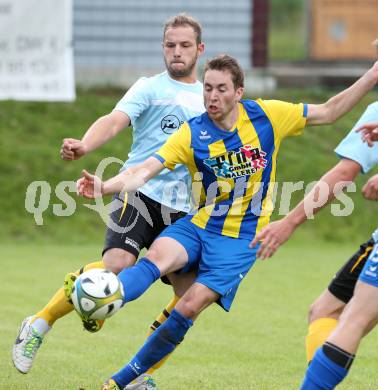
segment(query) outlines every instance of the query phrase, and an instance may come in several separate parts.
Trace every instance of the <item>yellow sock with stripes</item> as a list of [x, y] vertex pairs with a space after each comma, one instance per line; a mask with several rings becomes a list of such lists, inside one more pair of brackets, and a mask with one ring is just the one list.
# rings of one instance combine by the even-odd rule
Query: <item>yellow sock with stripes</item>
[[307, 362], [309, 363], [312, 359], [317, 349], [322, 345], [323, 345], [326, 340], [338, 324], [338, 320], [331, 318], [321, 318], [314, 321], [309, 325], [308, 332], [306, 339], [306, 348]]
[[[63, 288], [60, 288], [54, 295], [50, 300], [45, 307], [34, 316], [33, 321], [37, 318], [41, 318], [45, 320], [51, 327], [56, 320], [64, 316], [69, 313], [73, 310], [73, 306], [68, 302], [64, 292]], [[95, 268], [105, 268], [105, 267], [102, 261], [94, 262], [86, 265], [79, 270], [74, 273], [78, 275], [86, 271]]]
[[[149, 330], [148, 335], [149, 336], [163, 323], [166, 321], [176, 304], [179, 300], [180, 299], [179, 297], [175, 295], [174, 297], [151, 325]], [[147, 371], [147, 374], [152, 375], [152, 373], [161, 367], [167, 360], [171, 354], [169, 354], [153, 366]]]

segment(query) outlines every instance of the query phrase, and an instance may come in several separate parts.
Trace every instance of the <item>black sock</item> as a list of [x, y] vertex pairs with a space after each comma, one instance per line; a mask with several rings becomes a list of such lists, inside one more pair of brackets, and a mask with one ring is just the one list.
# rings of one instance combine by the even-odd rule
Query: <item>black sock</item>
[[323, 351], [326, 356], [335, 363], [344, 368], [348, 370], [349, 370], [352, 364], [355, 357], [355, 355], [351, 354], [337, 346], [329, 342], [326, 342], [323, 346]]

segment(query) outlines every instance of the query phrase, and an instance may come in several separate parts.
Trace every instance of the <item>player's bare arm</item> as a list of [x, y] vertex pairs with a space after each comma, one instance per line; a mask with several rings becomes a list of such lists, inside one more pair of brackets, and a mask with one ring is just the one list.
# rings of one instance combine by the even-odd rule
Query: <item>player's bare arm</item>
[[369, 200], [378, 201], [378, 174], [372, 176], [365, 184], [362, 189], [362, 193], [365, 198]]
[[309, 104], [308, 106], [307, 125], [319, 125], [332, 123], [350, 111], [378, 82], [378, 60], [368, 71], [351, 86], [328, 100], [328, 101], [322, 104]]
[[363, 125], [356, 129], [356, 132], [360, 132], [361, 134], [362, 140], [367, 143], [369, 147], [372, 147], [374, 143], [378, 141], [378, 122], [375, 122], [371, 123], [367, 123]]
[[77, 194], [89, 198], [95, 198], [116, 193], [133, 191], [138, 189], [164, 169], [164, 165], [159, 160], [154, 157], [150, 157], [143, 163], [130, 168], [124, 171], [104, 182], [98, 176], [90, 174], [85, 170], [83, 171], [83, 175], [77, 182]]
[[65, 138], [60, 151], [61, 159], [69, 161], [76, 160], [96, 149], [115, 137], [121, 130], [130, 125], [130, 119], [128, 115], [120, 111], [114, 111], [109, 114], [101, 117], [94, 122], [87, 131], [81, 140], [70, 138]]
[[[251, 244], [252, 247], [261, 241], [260, 247], [257, 253], [257, 257], [264, 259], [272, 256], [282, 244], [287, 241], [298, 227], [306, 221], [308, 214], [314, 215], [323, 208], [349, 183], [354, 180], [362, 168], [357, 162], [349, 159], [342, 159], [339, 163], [325, 174], [303, 200], [286, 216], [280, 220], [269, 224], [258, 233]], [[321, 191], [325, 186], [329, 191]]]

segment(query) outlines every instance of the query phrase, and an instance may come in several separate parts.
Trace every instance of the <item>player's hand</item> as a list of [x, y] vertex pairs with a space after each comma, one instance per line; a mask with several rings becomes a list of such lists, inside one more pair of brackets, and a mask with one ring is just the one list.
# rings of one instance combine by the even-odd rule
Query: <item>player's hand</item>
[[360, 132], [363, 142], [367, 142], [368, 146], [372, 147], [374, 142], [378, 141], [378, 122], [374, 122], [376, 123], [367, 123], [363, 125], [356, 129], [356, 132]]
[[295, 230], [295, 228], [287, 219], [283, 218], [283, 219], [271, 223], [260, 231], [255, 237], [253, 241], [249, 244], [251, 248], [255, 247], [259, 242], [261, 242], [260, 246], [257, 252], [257, 258], [263, 259], [271, 257], [283, 243], [287, 241]]
[[362, 193], [363, 195], [366, 199], [378, 201], [378, 174], [375, 174], [377, 175], [372, 176], [365, 184], [362, 189]]
[[69, 161], [76, 160], [83, 156], [87, 153], [87, 150], [83, 142], [80, 140], [75, 139], [71, 138], [65, 138], [63, 141], [60, 152], [60, 155], [63, 160]]
[[91, 199], [101, 197], [103, 193], [103, 183], [100, 178], [87, 172], [86, 170], [82, 170], [82, 176], [77, 182], [77, 194]]

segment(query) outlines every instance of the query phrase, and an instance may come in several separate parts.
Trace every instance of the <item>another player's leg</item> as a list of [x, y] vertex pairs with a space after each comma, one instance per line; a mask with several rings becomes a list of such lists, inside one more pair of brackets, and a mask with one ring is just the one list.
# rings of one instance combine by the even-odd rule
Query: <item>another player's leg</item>
[[[17, 337], [13, 347], [12, 359], [15, 366], [19, 371], [26, 374], [31, 368], [35, 357], [44, 337], [51, 328], [56, 320], [71, 312], [73, 308], [72, 304], [67, 301], [63, 288], [60, 288], [41, 311], [32, 316], [25, 318], [22, 323]], [[94, 268], [103, 268], [104, 266], [102, 261], [89, 264], [75, 272], [78, 275], [85, 270], [87, 270]]]
[[332, 389], [345, 378], [348, 373], [355, 356], [358, 346], [362, 338], [376, 325], [378, 318], [378, 308], [376, 304], [378, 297], [378, 288], [361, 282], [358, 282], [354, 296], [342, 314], [338, 325], [335, 330], [328, 338], [324, 345], [317, 350], [307, 370], [306, 376], [302, 385], [301, 389], [306, 390], [321, 389], [325, 390]]
[[337, 298], [327, 290], [324, 291], [310, 307], [308, 332], [306, 338], [306, 352], [307, 362], [310, 363], [316, 350], [321, 346], [336, 327], [338, 322], [339, 317], [343, 310], [346, 304]]
[[352, 298], [354, 289], [358, 278], [374, 245], [374, 240], [370, 239], [365, 243], [361, 245], [359, 249], [345, 264], [337, 273], [327, 289], [323, 292], [311, 306], [309, 314], [309, 324], [308, 333], [306, 339], [306, 353], [308, 364], [311, 360], [316, 350], [321, 346], [336, 327], [340, 316], [345, 306]]
[[345, 378], [353, 361], [361, 339], [378, 323], [378, 307], [376, 303], [378, 299], [378, 274], [376, 271], [378, 260], [378, 244], [376, 244], [369, 257], [362, 271], [356, 286], [353, 297], [348, 304], [342, 314], [339, 322], [335, 330], [327, 339], [325, 344], [317, 350], [308, 368], [301, 389], [306, 390], [321, 389], [325, 390], [332, 389]]

